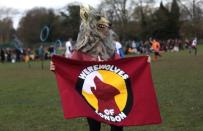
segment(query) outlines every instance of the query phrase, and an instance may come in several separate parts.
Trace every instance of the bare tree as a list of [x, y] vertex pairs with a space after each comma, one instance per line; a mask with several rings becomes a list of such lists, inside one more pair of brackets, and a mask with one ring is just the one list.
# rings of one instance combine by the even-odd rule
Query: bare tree
[[0, 7], [0, 19], [7, 18], [11, 18], [16, 15], [19, 14], [19, 11], [15, 9], [12, 8]]
[[[53, 10], [52, 9], [40, 8], [34, 8], [30, 10], [29, 10], [24, 17], [21, 18], [18, 29], [17, 30], [18, 35], [22, 40], [25, 44], [25, 46], [34, 46], [35, 44], [40, 42], [40, 37], [39, 37], [41, 29], [45, 26], [49, 26], [49, 27], [53, 25], [54, 21], [58, 20]], [[50, 41], [54, 38], [50, 37], [51, 38], [47, 40]]]
[[[128, 36], [126, 35], [130, 35], [128, 33], [128, 29], [133, 30], [127, 27], [129, 27], [129, 23], [132, 24], [138, 25], [135, 22], [141, 21], [145, 21], [145, 7], [149, 6], [148, 5], [148, 4], [152, 4], [156, 2], [153, 0], [103, 0], [99, 7], [100, 10], [105, 10], [103, 11], [107, 12], [107, 16], [109, 17], [111, 21], [113, 21], [114, 26], [116, 33], [117, 31], [121, 38], [121, 39], [125, 40]], [[135, 12], [135, 9], [138, 11], [138, 12]], [[133, 29], [137, 29], [136, 27]], [[137, 14], [135, 16], [135, 13]], [[132, 29], [132, 26], [131, 27]], [[136, 34], [136, 31], [135, 32]]]
[[186, 30], [183, 28], [187, 28], [187, 31], [191, 32], [191, 35], [189, 36], [196, 35], [194, 36], [201, 37], [202, 35], [203, 29], [202, 25], [203, 21], [202, 22], [203, 14], [203, 0], [189, 0], [191, 1], [185, 0], [178, 0], [179, 3], [182, 8], [182, 18], [184, 22], [182, 29], [182, 30]]
[[0, 43], [6, 43], [10, 41], [11, 41], [12, 37], [13, 32], [14, 34], [13, 24], [12, 20], [9, 18], [5, 18], [1, 20], [0, 21]]
[[103, 0], [100, 5], [99, 7], [99, 11], [100, 10], [107, 13], [104, 15], [108, 16], [110, 20], [114, 22], [115, 25], [113, 26], [117, 29], [118, 29], [116, 25], [120, 25], [118, 26], [120, 27], [118, 31], [120, 33], [121, 39], [125, 39], [126, 38], [125, 33], [126, 35], [125, 31], [126, 33], [125, 29], [127, 24], [131, 18], [130, 19], [131, 15], [131, 11], [130, 13], [132, 6], [129, 5], [132, 5], [133, 1], [134, 0]]
[[201, 0], [194, 0], [190, 1], [186, 0], [178, 0], [179, 3], [185, 12], [189, 15], [191, 20], [197, 19], [198, 16], [202, 16], [200, 14], [202, 13], [203, 9], [203, 1]]

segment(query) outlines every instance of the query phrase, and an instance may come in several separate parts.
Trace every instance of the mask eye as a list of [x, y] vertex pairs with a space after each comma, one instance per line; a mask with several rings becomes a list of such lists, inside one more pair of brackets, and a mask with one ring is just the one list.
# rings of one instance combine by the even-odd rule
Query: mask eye
[[109, 23], [109, 28], [113, 27], [112, 26], [112, 23]]
[[96, 20], [99, 21], [101, 18], [101, 16], [96, 16]]

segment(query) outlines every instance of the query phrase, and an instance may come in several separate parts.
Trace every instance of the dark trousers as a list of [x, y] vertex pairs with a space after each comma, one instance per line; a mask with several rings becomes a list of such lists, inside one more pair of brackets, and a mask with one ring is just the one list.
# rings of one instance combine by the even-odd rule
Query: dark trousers
[[197, 47], [195, 46], [191, 46], [193, 47], [189, 47], [189, 51], [190, 55], [193, 49], [195, 51], [195, 55], [197, 55]]
[[195, 51], [195, 55], [197, 55], [197, 49], [195, 45], [194, 47], [192, 47]]
[[[101, 127], [101, 123], [93, 119], [89, 118], [87, 118], [89, 127], [89, 131], [100, 131]], [[117, 126], [115, 126], [111, 125], [111, 131], [123, 131], [123, 127]]]

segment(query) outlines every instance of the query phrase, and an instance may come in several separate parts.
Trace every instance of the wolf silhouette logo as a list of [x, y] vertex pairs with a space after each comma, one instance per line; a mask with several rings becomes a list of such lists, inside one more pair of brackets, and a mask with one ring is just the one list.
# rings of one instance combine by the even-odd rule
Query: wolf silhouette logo
[[114, 110], [112, 111], [116, 114], [119, 114], [120, 112], [119, 108], [118, 107], [114, 98], [116, 95], [120, 94], [119, 90], [112, 86], [103, 82], [97, 77], [95, 77], [94, 80], [96, 86], [96, 90], [93, 86], [91, 89], [91, 90], [96, 97], [98, 101], [98, 111], [100, 112], [104, 112], [105, 109], [109, 109]]
[[[118, 72], [116, 73], [111, 70], [112, 69], [108, 70], [103, 69], [101, 70], [99, 69], [95, 71], [89, 72], [87, 76], [84, 76], [84, 71], [83, 73], [83, 77], [79, 78], [76, 86], [79, 92], [86, 101], [93, 109], [99, 116], [108, 121], [115, 122], [120, 122], [126, 118], [131, 109], [132, 105], [132, 95], [130, 85], [130, 81], [128, 77], [121, 77], [120, 73]], [[115, 67], [115, 69], [119, 69], [120, 70], [119, 68]], [[88, 69], [90, 69], [89, 66]], [[100, 66], [103, 67], [105, 66]], [[121, 71], [124, 73], [122, 70]]]

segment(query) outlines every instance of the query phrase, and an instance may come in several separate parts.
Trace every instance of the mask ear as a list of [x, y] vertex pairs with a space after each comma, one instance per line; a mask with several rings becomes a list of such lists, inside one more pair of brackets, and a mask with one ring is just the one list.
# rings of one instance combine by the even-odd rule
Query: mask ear
[[95, 10], [92, 6], [88, 5], [89, 10]]
[[81, 7], [80, 5], [80, 16], [83, 21], [87, 21], [89, 14], [89, 9], [90, 11], [89, 7], [90, 6], [86, 7], [82, 5]]

